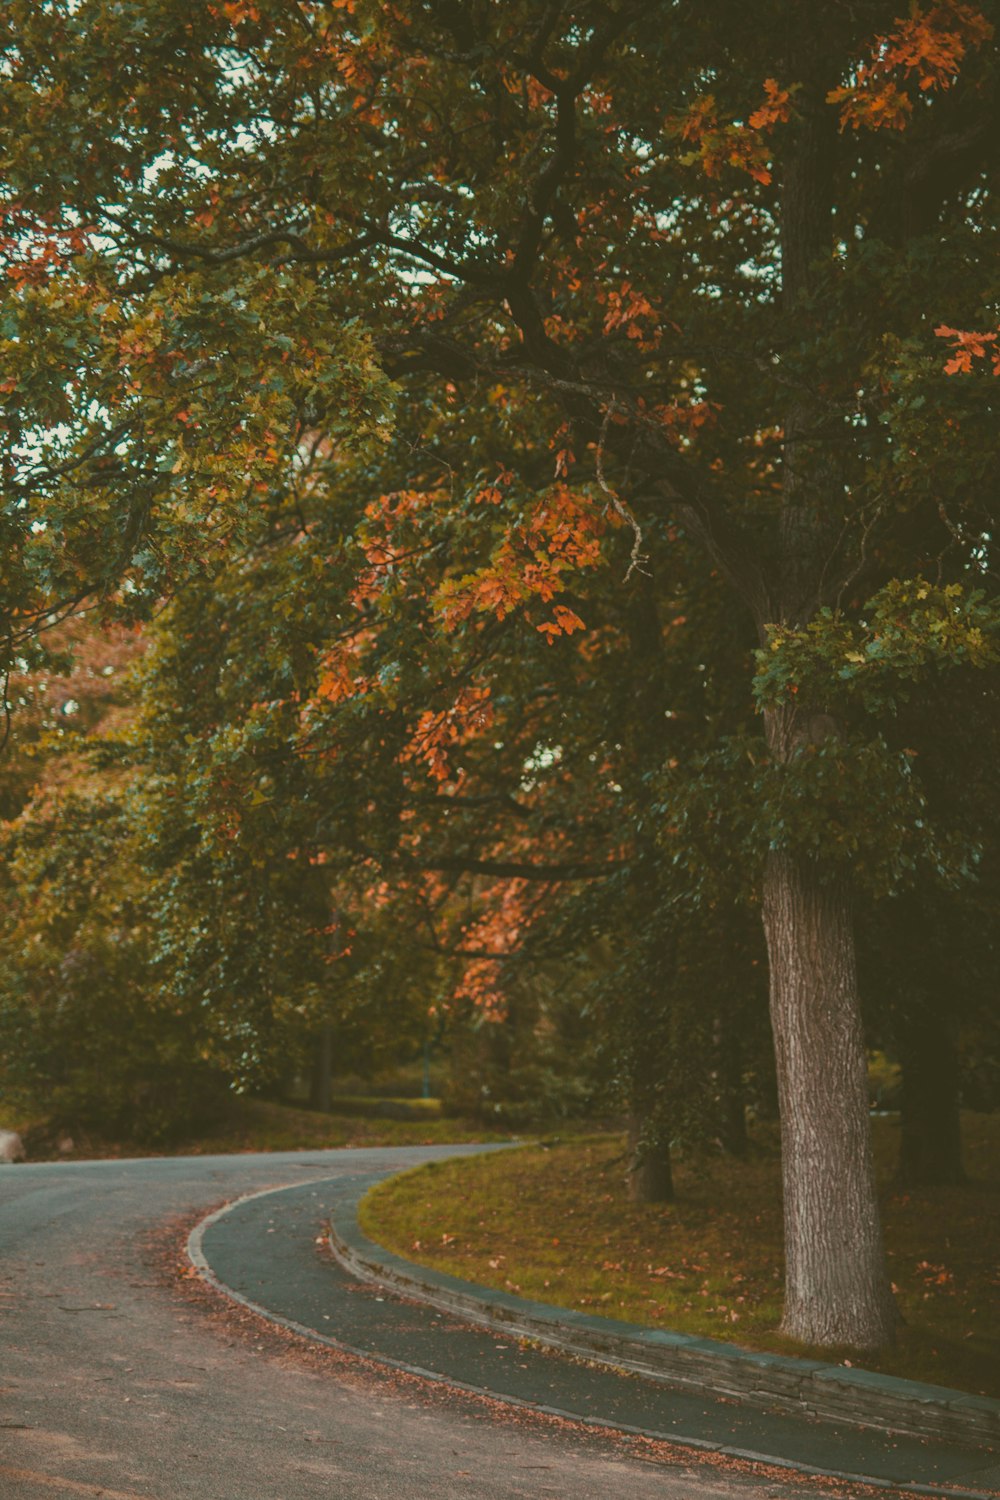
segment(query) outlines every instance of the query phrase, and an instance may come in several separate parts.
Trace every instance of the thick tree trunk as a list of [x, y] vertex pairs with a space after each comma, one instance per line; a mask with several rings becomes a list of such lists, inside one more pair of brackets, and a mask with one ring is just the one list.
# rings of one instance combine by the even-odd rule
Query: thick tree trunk
[[649, 1139], [644, 1130], [644, 1123], [636, 1114], [629, 1116], [628, 1137], [628, 1194], [630, 1201], [639, 1203], [673, 1202], [675, 1197], [669, 1144]]
[[903, 1074], [901, 1110], [902, 1133], [899, 1174], [906, 1183], [914, 1185], [962, 1183], [965, 1179], [962, 1161], [959, 1103], [959, 1060], [952, 1026], [940, 1005], [919, 1001], [909, 1013], [899, 1047]]
[[897, 1317], [886, 1272], [872, 1162], [865, 1053], [858, 999], [849, 893], [842, 880], [823, 880], [817, 864], [805, 858], [772, 852], [765, 875], [764, 918], [771, 968], [771, 1005], [781, 1119], [786, 1261], [786, 1286], [783, 1331], [804, 1342], [874, 1350], [893, 1341]]
[[[873, 1350], [893, 1341], [896, 1319], [884, 1258], [871, 1152], [865, 1053], [856, 974], [853, 925], [847, 880], [803, 854], [772, 850], [765, 873], [763, 911], [770, 966], [770, 1001], [781, 1121], [786, 1263], [784, 1332], [809, 1343]], [[834, 235], [836, 120], [826, 101], [832, 82], [824, 8], [799, 7], [789, 19], [789, 64], [803, 84], [783, 166], [781, 201], [782, 303], [800, 338], [813, 344], [817, 360], [813, 379], [793, 389], [784, 420], [782, 495], [773, 620], [798, 627], [807, 623], [828, 599], [831, 584], [848, 562], [842, 551], [845, 477], [840, 468], [839, 439], [823, 397], [824, 338], [820, 306], [814, 302], [816, 267], [829, 264]], [[769, 750], [777, 762], [786, 763], [838, 734], [838, 725], [819, 706], [797, 701], [766, 713]]]

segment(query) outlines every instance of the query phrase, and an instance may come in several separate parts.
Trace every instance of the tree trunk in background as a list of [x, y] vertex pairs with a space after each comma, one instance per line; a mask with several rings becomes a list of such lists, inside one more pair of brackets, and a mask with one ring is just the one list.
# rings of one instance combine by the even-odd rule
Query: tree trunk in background
[[643, 1121], [637, 1114], [630, 1114], [628, 1126], [628, 1194], [630, 1201], [638, 1203], [672, 1202], [675, 1198], [669, 1145], [645, 1138]]
[[313, 1067], [310, 1092], [310, 1103], [312, 1108], [329, 1113], [332, 1103], [333, 1025], [326, 1022], [319, 1033]]
[[747, 1123], [742, 1071], [742, 1055], [737, 1028], [732, 1017], [716, 1016], [713, 1028], [713, 1043], [718, 1105], [718, 1137], [723, 1150], [728, 1154], [741, 1157], [746, 1154], [748, 1147]]
[[959, 1102], [959, 1063], [953, 1025], [939, 1004], [920, 998], [909, 1013], [899, 1043], [902, 1074], [900, 1176], [911, 1185], [958, 1184], [965, 1180], [962, 1159]]
[[817, 865], [805, 859], [772, 852], [764, 879], [764, 920], [771, 967], [771, 1003], [781, 1120], [786, 1262], [786, 1288], [782, 1331], [806, 1343], [874, 1350], [893, 1341], [897, 1318], [886, 1271], [871, 1151], [865, 1049], [859, 1009], [849, 894], [844, 881], [823, 880]]

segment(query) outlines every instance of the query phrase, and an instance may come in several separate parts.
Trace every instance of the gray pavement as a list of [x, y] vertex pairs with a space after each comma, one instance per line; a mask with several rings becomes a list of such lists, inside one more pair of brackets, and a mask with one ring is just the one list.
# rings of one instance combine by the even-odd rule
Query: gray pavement
[[[455, 1148], [397, 1149], [0, 1167], [0, 1500], [365, 1500], [610, 1500], [789, 1500], [803, 1492], [796, 1483], [670, 1450], [529, 1417], [523, 1409], [497, 1405], [333, 1351], [261, 1332], [260, 1320], [221, 1317], [187, 1293], [193, 1282], [166, 1284], [144, 1241], [149, 1230], [166, 1225], [176, 1241], [182, 1224], [246, 1192], [413, 1165]], [[315, 1220], [310, 1210], [299, 1219], [309, 1241], [301, 1254], [310, 1263]]]
[[358, 1199], [383, 1173], [348, 1176], [246, 1200], [212, 1220], [196, 1238], [201, 1256], [219, 1282], [253, 1304], [299, 1328], [387, 1362], [530, 1407], [704, 1449], [876, 1485], [913, 1486], [920, 1492], [984, 1494], [1000, 1485], [1000, 1455], [962, 1444], [932, 1441], [737, 1404], [674, 1388], [661, 1382], [551, 1353], [360, 1281], [317, 1252], [317, 1232], [325, 1221], [353, 1220]]
[[[676, 1435], [689, 1418], [676, 1407], [634, 1424], [635, 1403], [663, 1399], [643, 1382], [549, 1356], [364, 1288], [337, 1271], [316, 1242], [339, 1192], [349, 1197], [366, 1179], [456, 1151], [443, 1147], [18, 1166], [0, 1168], [0, 1500], [79, 1496], [108, 1500], [432, 1500], [469, 1495], [488, 1500], [554, 1496], [564, 1500], [727, 1500], [801, 1496], [804, 1481], [680, 1448], [532, 1415], [533, 1405], [571, 1411], [588, 1421], [638, 1425]], [[202, 1239], [206, 1256], [237, 1293], [313, 1331], [316, 1342], [266, 1335], [267, 1325], [240, 1313], [223, 1318], [184, 1294], [185, 1282], [165, 1283], [143, 1239], [160, 1225], [176, 1238], [181, 1225], [241, 1195], [284, 1186], [290, 1191], [252, 1199], [214, 1221]], [[944, 1494], [986, 1468], [959, 1470], [963, 1455], [938, 1455], [940, 1479], [927, 1492]], [[720, 1447], [743, 1447], [742, 1413], [717, 1413]], [[446, 1382], [456, 1375], [462, 1384], [500, 1393], [501, 1403], [475, 1397]], [[438, 1378], [418, 1379], [400, 1373], [399, 1364], [419, 1366]], [[366, 1352], [368, 1359], [326, 1348], [320, 1338]], [[805, 1489], [819, 1493], [826, 1485], [816, 1478]], [[438, 1357], [453, 1348], [451, 1369]], [[864, 1493], [849, 1483], [839, 1494]]]

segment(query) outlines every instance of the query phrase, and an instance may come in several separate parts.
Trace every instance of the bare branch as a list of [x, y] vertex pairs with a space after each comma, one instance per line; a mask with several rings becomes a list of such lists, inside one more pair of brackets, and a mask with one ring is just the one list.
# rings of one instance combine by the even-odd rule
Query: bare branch
[[631, 509], [623, 502], [615, 490], [608, 484], [605, 474], [603, 462], [604, 449], [608, 430], [613, 415], [617, 408], [615, 402], [610, 402], [606, 409], [595, 451], [595, 466], [598, 483], [602, 491], [607, 497], [612, 507], [625, 524], [629, 525], [634, 533], [629, 565], [624, 578], [624, 583], [628, 581], [634, 571], [647, 572], [641, 565], [649, 559], [642, 551], [643, 534], [639, 523]]

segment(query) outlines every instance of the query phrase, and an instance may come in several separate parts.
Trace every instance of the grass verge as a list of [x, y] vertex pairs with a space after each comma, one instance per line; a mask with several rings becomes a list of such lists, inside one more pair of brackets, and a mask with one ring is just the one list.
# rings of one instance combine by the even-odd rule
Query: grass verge
[[[852, 1351], [811, 1349], [778, 1334], [783, 1280], [780, 1166], [772, 1141], [763, 1138], [748, 1161], [680, 1162], [675, 1173], [679, 1201], [672, 1205], [638, 1206], [626, 1199], [623, 1139], [615, 1135], [530, 1146], [501, 1154], [447, 1161], [414, 1170], [375, 1188], [361, 1204], [360, 1225], [372, 1239], [408, 1258], [449, 1273], [556, 1305], [738, 1343], [744, 1347], [848, 1361]], [[967, 1185], [902, 1191], [891, 1180], [898, 1149], [898, 1124], [881, 1118], [874, 1122], [890, 1272], [905, 1321], [896, 1347], [877, 1360], [865, 1358], [866, 1368], [999, 1397], [1000, 1388], [1000, 1116], [964, 1116]]]

